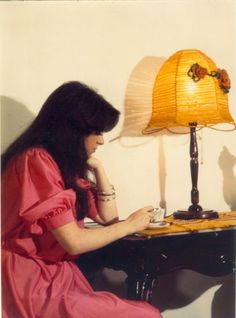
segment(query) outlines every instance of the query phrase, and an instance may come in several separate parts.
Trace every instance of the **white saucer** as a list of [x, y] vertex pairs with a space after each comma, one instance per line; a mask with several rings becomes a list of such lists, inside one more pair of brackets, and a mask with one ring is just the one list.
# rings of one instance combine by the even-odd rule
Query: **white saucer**
[[156, 222], [152, 222], [149, 224], [148, 229], [158, 228], [162, 228], [170, 226], [170, 224], [164, 221], [158, 221]]

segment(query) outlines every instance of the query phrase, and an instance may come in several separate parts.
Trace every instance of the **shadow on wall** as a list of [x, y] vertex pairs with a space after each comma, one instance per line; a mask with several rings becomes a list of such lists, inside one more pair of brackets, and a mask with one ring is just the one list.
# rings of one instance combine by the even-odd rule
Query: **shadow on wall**
[[8, 147], [10, 143], [24, 131], [27, 126], [31, 123], [35, 116], [28, 110], [26, 106], [10, 98], [5, 96], [1, 96], [1, 153]]
[[223, 317], [234, 318], [236, 317], [235, 306], [235, 275], [232, 274], [225, 277], [223, 283], [220, 288], [216, 291], [212, 302], [212, 318], [221, 318]]
[[[163, 131], [158, 134], [152, 134], [151, 138], [142, 134], [143, 129], [147, 126], [152, 112], [152, 96], [154, 83], [157, 75], [161, 67], [166, 59], [164, 57], [146, 56], [138, 62], [129, 77], [126, 88], [124, 103], [124, 121], [119, 138], [120, 146], [129, 147], [137, 147], [147, 143], [154, 138], [158, 138], [158, 153], [157, 157], [158, 163], [158, 175], [160, 187], [160, 192], [158, 195], [160, 198], [159, 206], [166, 211], [167, 207], [166, 203], [165, 194], [166, 171], [165, 166], [165, 154], [163, 140]], [[134, 146], [134, 142], [130, 145], [125, 145], [125, 137], [142, 137], [142, 141], [138, 140], [138, 144]]]
[[[214, 286], [218, 286], [218, 290], [214, 293], [213, 299], [208, 299], [206, 305], [211, 308], [211, 316], [204, 315], [204, 303], [203, 308], [199, 308], [199, 313], [193, 313], [192, 317], [217, 318], [235, 318], [235, 276], [232, 274], [222, 277], [213, 277], [205, 276], [190, 270], [182, 270], [165, 275], [159, 277], [159, 281], [156, 286], [153, 293], [153, 304], [159, 308], [163, 312], [167, 310], [172, 310], [187, 306], [196, 300], [208, 290]], [[209, 300], [211, 303], [211, 307], [209, 305]]]
[[[132, 148], [141, 146], [149, 142], [155, 138], [158, 140], [158, 149], [157, 158], [158, 176], [160, 192], [157, 196], [160, 197], [159, 206], [167, 212], [167, 203], [165, 195], [166, 178], [165, 155], [165, 151], [163, 139], [163, 135], [173, 135], [170, 131], [166, 129], [161, 130], [150, 135], [143, 134], [143, 130], [147, 127], [152, 114], [153, 94], [153, 89], [156, 78], [163, 64], [167, 59], [163, 57], [153, 56], [145, 56], [136, 64], [129, 77], [127, 82], [124, 100], [124, 122], [119, 136], [113, 139], [113, 141], [118, 139], [121, 146], [123, 147]], [[181, 127], [176, 127], [172, 132], [181, 133], [189, 133], [189, 128]], [[131, 144], [127, 144], [128, 137], [132, 138]], [[135, 140], [135, 137], [140, 137]]]
[[236, 176], [234, 173], [234, 167], [236, 167], [236, 156], [232, 155], [226, 146], [224, 146], [222, 151], [220, 154], [218, 161], [219, 166], [222, 171], [223, 177], [223, 191], [224, 199], [228, 206], [230, 207], [231, 211], [235, 211], [236, 209]]
[[[206, 299], [207, 304], [201, 308], [199, 308], [199, 312], [192, 313], [192, 317], [210, 318], [235, 318], [235, 276], [232, 274], [222, 277], [210, 277], [199, 274], [190, 270], [182, 270], [160, 276], [156, 285], [153, 291], [153, 299], [152, 304], [158, 308], [159, 308], [165, 318], [165, 312], [168, 311], [168, 317], [175, 317], [175, 310], [190, 305], [204, 293], [212, 287], [218, 286], [218, 288], [214, 295], [213, 299]], [[126, 298], [126, 287], [125, 280], [127, 276], [124, 272], [107, 269], [105, 269], [97, 274], [94, 281], [92, 283], [93, 288], [98, 291], [101, 290], [105, 290], [113, 293], [122, 298]], [[203, 311], [206, 307], [211, 309], [211, 317], [210, 317]], [[185, 311], [190, 312], [190, 308]]]
[[147, 125], [149, 121], [151, 115], [152, 109], [152, 95], [154, 83], [157, 75], [161, 67], [165, 60], [165, 58], [161, 57], [150, 56], [146, 56], [137, 64], [133, 70], [130, 75], [127, 83], [124, 102], [125, 106], [124, 121], [120, 136], [121, 137], [143, 137], [142, 131]]

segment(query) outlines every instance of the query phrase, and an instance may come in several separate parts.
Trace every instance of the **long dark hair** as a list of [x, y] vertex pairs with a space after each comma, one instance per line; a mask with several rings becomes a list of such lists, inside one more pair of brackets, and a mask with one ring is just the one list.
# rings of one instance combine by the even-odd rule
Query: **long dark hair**
[[46, 149], [50, 154], [58, 165], [62, 175], [66, 188], [71, 188], [75, 190], [77, 197], [76, 204], [77, 218], [82, 219], [87, 213], [88, 207], [86, 191], [81, 188], [76, 182], [77, 177], [86, 178], [88, 170], [87, 162], [88, 156], [85, 149], [84, 138], [92, 133], [98, 133], [110, 131], [117, 123], [119, 118], [119, 111], [117, 110], [93, 89], [79, 82], [74, 81], [65, 83], [56, 89], [47, 99], [43, 105], [38, 115], [32, 123], [7, 149], [2, 156], [2, 168], [3, 170], [11, 159], [25, 150], [32, 147], [40, 146]]

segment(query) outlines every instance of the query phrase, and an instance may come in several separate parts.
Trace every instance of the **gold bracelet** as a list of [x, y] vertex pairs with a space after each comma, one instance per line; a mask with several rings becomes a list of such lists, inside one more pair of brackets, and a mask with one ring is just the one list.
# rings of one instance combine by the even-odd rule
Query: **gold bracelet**
[[105, 198], [98, 198], [97, 197], [98, 201], [102, 201], [105, 202], [114, 200], [116, 197], [117, 196], [111, 196], [113, 197]]
[[111, 185], [112, 191], [110, 193], [103, 191], [97, 191], [97, 195], [100, 196], [110, 196], [115, 195], [115, 190], [113, 185]]

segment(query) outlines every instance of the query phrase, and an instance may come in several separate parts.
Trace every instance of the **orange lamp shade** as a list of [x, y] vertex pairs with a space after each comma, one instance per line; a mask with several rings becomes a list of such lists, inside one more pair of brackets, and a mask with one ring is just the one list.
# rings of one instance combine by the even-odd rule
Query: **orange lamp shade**
[[[218, 69], [214, 62], [207, 56], [199, 50], [189, 49], [178, 51], [172, 55], [162, 66], [154, 82], [152, 100], [152, 114], [149, 123], [142, 133], [151, 133], [164, 128], [182, 126], [189, 126], [189, 123], [196, 122], [198, 126], [211, 126], [220, 123], [230, 123], [235, 124], [228, 110], [228, 102], [227, 89], [224, 89], [224, 78], [219, 76], [227, 75], [226, 71]], [[230, 89], [230, 81], [227, 77], [228, 85]]]

